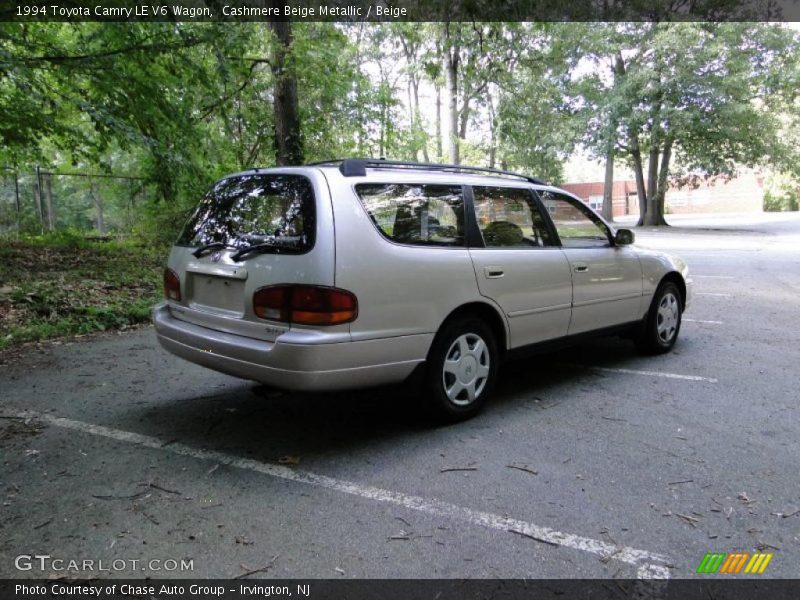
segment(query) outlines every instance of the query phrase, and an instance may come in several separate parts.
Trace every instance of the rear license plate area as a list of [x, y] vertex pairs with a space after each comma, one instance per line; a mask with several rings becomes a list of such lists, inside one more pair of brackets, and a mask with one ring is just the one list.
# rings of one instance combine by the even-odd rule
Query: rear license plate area
[[244, 294], [244, 280], [234, 279], [203, 274], [194, 273], [190, 274], [191, 296], [191, 305], [204, 309], [218, 310], [236, 314], [240, 316], [244, 314], [245, 299]]

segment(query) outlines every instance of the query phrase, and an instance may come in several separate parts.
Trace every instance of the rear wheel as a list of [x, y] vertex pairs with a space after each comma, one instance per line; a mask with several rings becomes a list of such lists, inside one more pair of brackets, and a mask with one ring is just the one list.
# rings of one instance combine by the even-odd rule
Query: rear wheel
[[432, 403], [432, 408], [438, 418], [450, 422], [459, 421], [472, 417], [480, 411], [492, 390], [498, 368], [498, 355], [495, 338], [490, 328], [480, 319], [470, 317], [455, 320], [445, 326], [437, 336], [429, 353], [427, 372], [427, 384]]
[[677, 285], [671, 281], [661, 283], [655, 294], [642, 331], [636, 341], [639, 349], [643, 352], [650, 354], [658, 354], [667, 352], [672, 349], [678, 337], [682, 319], [681, 296]]

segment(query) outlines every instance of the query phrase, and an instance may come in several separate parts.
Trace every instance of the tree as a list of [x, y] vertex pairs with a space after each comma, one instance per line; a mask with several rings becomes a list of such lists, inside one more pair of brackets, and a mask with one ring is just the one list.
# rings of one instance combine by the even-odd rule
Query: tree
[[566, 50], [570, 45], [562, 30], [550, 24], [517, 24], [506, 33], [507, 45], [518, 49], [514, 60], [509, 61], [515, 68], [502, 74], [497, 80], [496, 89], [497, 97], [494, 110], [490, 105], [490, 115], [494, 112], [498, 161], [501, 167], [521, 170], [553, 182], [559, 182], [562, 178], [564, 161], [574, 147], [580, 131], [576, 124], [574, 110], [564, 92], [571, 68], [570, 55]]
[[756, 23], [640, 23], [636, 24], [607, 24], [594, 30], [584, 27], [584, 49], [594, 46], [595, 52], [587, 52], [583, 69], [585, 73], [574, 86], [588, 126], [584, 142], [599, 155], [613, 151], [625, 158], [634, 172], [639, 200], [641, 225], [664, 225], [664, 199], [676, 162], [681, 172], [692, 171], [703, 175], [732, 174], [738, 164], [752, 165], [775, 158], [775, 148], [781, 147], [784, 154], [797, 155], [796, 149], [786, 147], [780, 140], [781, 122], [769, 108], [788, 92], [782, 72], [797, 72], [797, 39], [789, 30], [775, 25]]
[[65, 23], [11, 24], [0, 28], [3, 53], [0, 57], [0, 110], [4, 115], [0, 136], [6, 159], [13, 164], [46, 159], [45, 148], [54, 148], [61, 160], [84, 161], [103, 167], [111, 151], [123, 150], [140, 158], [140, 171], [156, 183], [163, 198], [173, 201], [182, 190], [192, 197], [216, 173], [201, 166], [209, 131], [205, 127], [208, 118], [218, 113], [226, 99], [227, 75], [239, 75], [236, 64], [220, 68], [220, 58], [241, 53], [248, 30], [210, 24], [124, 23], [83, 23], [76, 26]]
[[275, 157], [277, 165], [303, 165], [304, 157], [303, 142], [299, 114], [299, 107], [297, 85], [297, 79], [291, 64], [291, 52], [293, 40], [291, 21], [276, 20], [269, 23], [275, 37], [275, 41], [271, 66], [274, 80], [273, 104], [274, 108], [275, 146]]
[[477, 105], [486, 103], [491, 84], [496, 83], [506, 74], [513, 72], [518, 56], [518, 45], [514, 43], [515, 37], [509, 33], [514, 31], [514, 24], [490, 23], [466, 23], [444, 22], [439, 25], [439, 50], [442, 54], [442, 68], [447, 96], [447, 121], [449, 125], [448, 152], [450, 163], [459, 164], [461, 159], [461, 143], [466, 140], [469, 125]]

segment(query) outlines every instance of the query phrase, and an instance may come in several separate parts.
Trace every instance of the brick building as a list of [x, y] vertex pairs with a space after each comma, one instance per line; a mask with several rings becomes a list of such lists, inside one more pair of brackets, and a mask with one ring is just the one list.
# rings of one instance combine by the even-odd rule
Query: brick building
[[[667, 214], [747, 212], [763, 212], [764, 189], [762, 176], [751, 172], [743, 172], [727, 181], [721, 179], [703, 182], [696, 188], [689, 186], [681, 188], [672, 186], [668, 189], [665, 201]], [[614, 181], [612, 192], [613, 216], [617, 217], [629, 214], [638, 214], [639, 209], [635, 181]], [[562, 188], [578, 196], [599, 212], [602, 207], [604, 182], [563, 184]]]
[[[629, 214], [638, 214], [638, 199], [635, 181], [614, 181], [612, 189], [612, 200], [613, 216], [617, 217]], [[602, 208], [604, 189], [604, 182], [577, 183], [564, 184], [561, 187], [582, 199], [596, 211], [601, 212]]]

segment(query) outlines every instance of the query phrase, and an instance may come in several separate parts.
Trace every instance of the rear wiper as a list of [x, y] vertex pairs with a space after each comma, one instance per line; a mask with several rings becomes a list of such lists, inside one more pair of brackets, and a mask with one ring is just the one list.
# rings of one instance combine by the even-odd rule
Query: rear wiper
[[210, 250], [222, 249], [228, 246], [224, 243], [220, 242], [217, 242], [205, 245], [198, 248], [191, 253], [197, 258], [201, 257], [205, 253]]
[[273, 250], [280, 252], [280, 250], [293, 250], [301, 240], [301, 236], [280, 236], [269, 242], [263, 242], [251, 245], [238, 250], [235, 254], [231, 256], [232, 260], [237, 262], [241, 260], [244, 256], [248, 254]]

